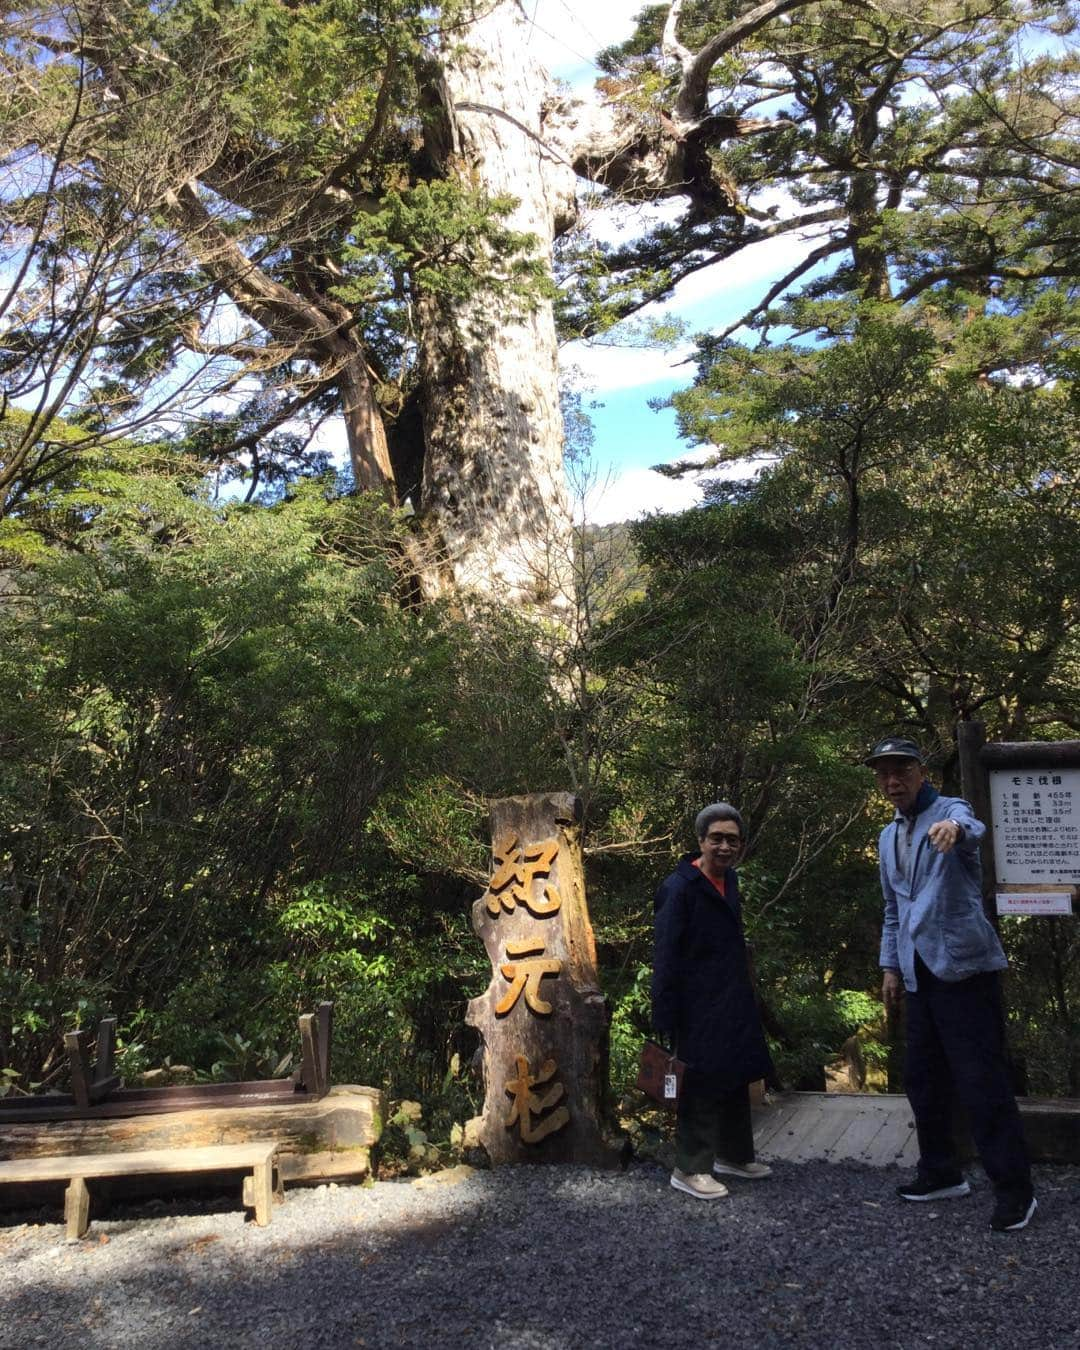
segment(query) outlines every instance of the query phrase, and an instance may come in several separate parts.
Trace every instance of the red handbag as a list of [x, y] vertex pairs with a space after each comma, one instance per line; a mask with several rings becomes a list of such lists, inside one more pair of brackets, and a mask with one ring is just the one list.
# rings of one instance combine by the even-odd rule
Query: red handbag
[[636, 1087], [660, 1105], [672, 1111], [677, 1107], [686, 1065], [671, 1052], [655, 1041], [646, 1040], [641, 1051]]

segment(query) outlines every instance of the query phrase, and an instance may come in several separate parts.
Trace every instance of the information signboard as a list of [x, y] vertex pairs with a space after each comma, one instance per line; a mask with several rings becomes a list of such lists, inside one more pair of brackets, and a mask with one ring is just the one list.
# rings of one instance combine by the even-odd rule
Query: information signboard
[[[989, 774], [993, 825], [995, 876], [999, 885], [1038, 887], [1056, 885], [1070, 887], [1080, 885], [1080, 768], [1037, 769], [1039, 768], [992, 769]], [[1045, 912], [1026, 907], [1022, 912]]]
[[1040, 892], [998, 892], [996, 898], [998, 915], [1036, 915], [1067, 916], [1073, 913], [1071, 892], [1066, 890]]

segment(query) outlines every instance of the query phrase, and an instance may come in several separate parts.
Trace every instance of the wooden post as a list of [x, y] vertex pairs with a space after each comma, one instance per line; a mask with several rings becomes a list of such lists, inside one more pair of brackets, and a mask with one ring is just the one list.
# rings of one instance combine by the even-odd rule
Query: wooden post
[[67, 1240], [72, 1241], [80, 1239], [89, 1228], [89, 1192], [85, 1179], [77, 1176], [71, 1179], [65, 1191], [65, 1199], [64, 1208]]
[[308, 1092], [316, 1096], [320, 1095], [319, 1080], [319, 1037], [315, 1013], [301, 1014], [298, 1019], [301, 1042], [301, 1083]]
[[[274, 1205], [281, 1205], [284, 1201], [284, 1183], [280, 1167], [275, 1162], [271, 1167], [272, 1177], [272, 1196]], [[256, 1204], [256, 1184], [254, 1174], [243, 1177], [242, 1190], [242, 1202], [245, 1208], [254, 1209]]]
[[322, 1001], [317, 1005], [316, 1014], [317, 1020], [319, 1056], [318, 1060], [319, 1074], [319, 1088], [320, 1094], [328, 1093], [331, 1083], [331, 1052], [333, 1013], [334, 1005], [333, 1001]]
[[301, 1042], [301, 1068], [294, 1072], [293, 1079], [315, 1098], [325, 1095], [330, 1090], [330, 1074], [333, 1001], [324, 1001], [319, 1003], [315, 1013], [301, 1014], [298, 1019]]
[[581, 1162], [608, 1166], [617, 1160], [614, 1148], [604, 1139], [608, 1065], [608, 1015], [598, 978], [594, 940], [586, 903], [582, 854], [580, 799], [569, 794], [537, 794], [492, 802], [493, 868], [487, 891], [473, 906], [473, 927], [485, 944], [493, 971], [487, 991], [470, 1002], [466, 1020], [482, 1034], [485, 1095], [483, 1115], [468, 1124], [467, 1137], [483, 1145], [493, 1165], [527, 1162]]
[[103, 1082], [113, 1077], [115, 1068], [115, 1053], [117, 1018], [102, 1018], [98, 1025], [96, 1059], [94, 1074], [95, 1083]]
[[957, 741], [959, 754], [963, 795], [972, 805], [976, 817], [987, 827], [980, 846], [982, 904], [987, 918], [997, 931], [999, 927], [996, 898], [993, 820], [989, 788], [989, 776], [981, 758], [981, 752], [985, 742], [985, 724], [980, 721], [964, 721], [957, 724]]
[[114, 1072], [116, 1019], [110, 1017], [99, 1024], [97, 1039], [97, 1063], [91, 1068], [90, 1055], [91, 1033], [87, 1030], [65, 1033], [65, 1043], [68, 1055], [72, 1093], [76, 1106], [84, 1110], [107, 1097], [121, 1082]]
[[64, 1038], [68, 1056], [72, 1093], [78, 1107], [85, 1109], [89, 1107], [91, 1100], [92, 1073], [89, 1060], [90, 1031], [66, 1032]]
[[272, 1217], [273, 1193], [273, 1156], [255, 1165], [253, 1175], [253, 1192], [255, 1221], [258, 1226], [266, 1226], [270, 1224]]

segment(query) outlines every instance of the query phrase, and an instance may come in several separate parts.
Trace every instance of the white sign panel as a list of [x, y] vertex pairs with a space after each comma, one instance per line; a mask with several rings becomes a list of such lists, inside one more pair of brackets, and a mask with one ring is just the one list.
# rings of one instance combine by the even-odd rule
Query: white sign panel
[[990, 770], [990, 777], [996, 881], [1003, 884], [1080, 884], [1080, 769]]
[[1014, 914], [1037, 915], [1072, 915], [1071, 892], [998, 892], [997, 897], [997, 914], [1002, 915]]

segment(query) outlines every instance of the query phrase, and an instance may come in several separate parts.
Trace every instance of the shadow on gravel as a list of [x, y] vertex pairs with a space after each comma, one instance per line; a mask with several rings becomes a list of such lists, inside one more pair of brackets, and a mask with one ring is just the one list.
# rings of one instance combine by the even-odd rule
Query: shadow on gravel
[[1060, 1167], [1037, 1170], [1041, 1208], [1031, 1228], [1014, 1235], [992, 1235], [986, 1226], [991, 1196], [984, 1182], [969, 1199], [933, 1206], [903, 1206], [892, 1194], [896, 1173], [845, 1166], [780, 1164], [771, 1182], [732, 1184], [729, 1198], [707, 1204], [672, 1191], [665, 1171], [637, 1164], [624, 1174], [537, 1168], [474, 1174], [456, 1186], [389, 1184], [324, 1192], [291, 1192], [267, 1230], [241, 1226], [236, 1212], [185, 1218], [99, 1219], [78, 1247], [15, 1231], [1, 1235], [0, 1344], [185, 1350], [189, 1347], [447, 1347], [546, 1350], [644, 1346], [969, 1347], [1029, 1346], [1057, 1350], [1080, 1345], [1080, 1171]]
[[[205, 1185], [177, 1187], [164, 1198], [159, 1195], [163, 1187], [143, 1186], [144, 1197], [111, 1198], [106, 1179], [91, 1183], [92, 1190], [91, 1221], [95, 1227], [101, 1222], [189, 1216], [193, 1217], [213, 1213], [241, 1212], [239, 1201], [239, 1181], [217, 1189]], [[38, 1201], [32, 1205], [20, 1204], [13, 1208], [0, 1209], [0, 1234], [7, 1229], [20, 1229], [28, 1225], [54, 1225], [62, 1222], [65, 1182], [54, 1184], [35, 1184], [34, 1190]]]

